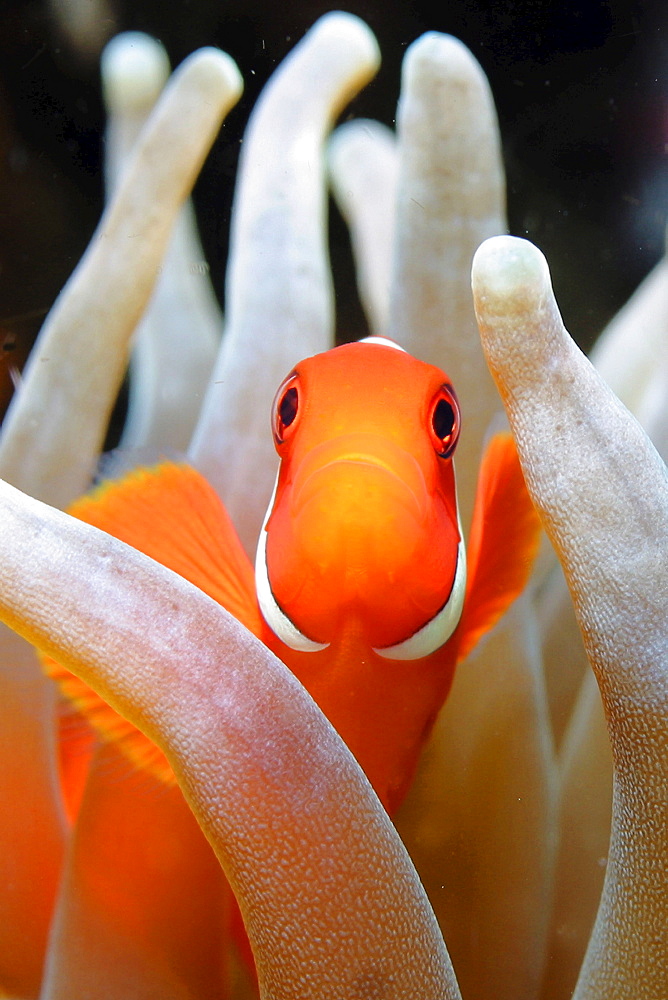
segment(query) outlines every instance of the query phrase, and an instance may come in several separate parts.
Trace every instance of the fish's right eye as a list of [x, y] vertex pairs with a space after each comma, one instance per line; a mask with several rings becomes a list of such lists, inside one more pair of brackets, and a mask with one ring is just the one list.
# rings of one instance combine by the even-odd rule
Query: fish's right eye
[[282, 444], [293, 430], [298, 416], [300, 399], [298, 386], [299, 380], [297, 372], [292, 372], [281, 384], [275, 396], [272, 408], [272, 429], [276, 444]]

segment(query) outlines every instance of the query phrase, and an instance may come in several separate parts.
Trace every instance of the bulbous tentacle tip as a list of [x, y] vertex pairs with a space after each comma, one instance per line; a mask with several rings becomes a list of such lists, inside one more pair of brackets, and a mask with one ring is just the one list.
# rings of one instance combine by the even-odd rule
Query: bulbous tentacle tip
[[486, 360], [503, 398], [515, 392], [525, 392], [529, 386], [542, 381], [546, 368], [552, 368], [564, 352], [575, 348], [563, 325], [553, 292], [548, 264], [540, 250], [528, 241], [510, 236], [499, 236], [486, 240], [478, 249], [472, 261], [472, 287], [475, 313]]
[[134, 31], [117, 34], [107, 45], [102, 53], [100, 69], [105, 101], [108, 109], [114, 114], [137, 113], [153, 106], [166, 81], [170, 71], [169, 59], [161, 43], [143, 32]]
[[193, 53], [182, 63], [177, 72], [189, 72], [193, 78], [198, 80], [203, 88], [215, 98], [233, 103], [240, 97], [243, 90], [243, 78], [234, 60], [226, 53], [216, 47], [203, 47]]
[[418, 77], [425, 72], [430, 75], [432, 65], [436, 63], [447, 71], [450, 84], [458, 82], [469, 83], [472, 77], [485, 79], [479, 64], [467, 46], [454, 36], [436, 31], [428, 31], [420, 36], [408, 47], [403, 64], [403, 72]]
[[359, 60], [361, 65], [365, 65], [370, 74], [375, 73], [380, 66], [381, 58], [380, 48], [374, 34], [365, 22], [353, 14], [341, 11], [331, 11], [323, 16], [317, 21], [309, 34], [315, 35], [321, 33], [331, 42], [337, 39], [355, 53]]
[[519, 238], [505, 235], [490, 238], [483, 242], [474, 255], [472, 266], [472, 286], [479, 318], [489, 314], [503, 315], [515, 311], [520, 307], [524, 310], [536, 305], [551, 288], [550, 276], [547, 261], [539, 249], [529, 241]]

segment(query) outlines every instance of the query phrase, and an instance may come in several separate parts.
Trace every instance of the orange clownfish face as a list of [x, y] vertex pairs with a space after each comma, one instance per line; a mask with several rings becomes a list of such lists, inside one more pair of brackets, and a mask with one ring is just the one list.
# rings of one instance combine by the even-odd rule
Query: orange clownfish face
[[413, 660], [428, 655], [447, 641], [459, 623], [466, 586], [466, 561], [459, 520], [452, 458], [459, 434], [460, 412], [454, 391], [444, 371], [415, 359], [390, 340], [372, 337], [305, 360], [282, 382], [273, 405], [273, 434], [281, 463], [276, 485], [259, 542], [256, 563], [256, 586], [262, 615], [281, 641], [296, 651], [318, 651], [332, 644], [370, 648], [387, 659]]

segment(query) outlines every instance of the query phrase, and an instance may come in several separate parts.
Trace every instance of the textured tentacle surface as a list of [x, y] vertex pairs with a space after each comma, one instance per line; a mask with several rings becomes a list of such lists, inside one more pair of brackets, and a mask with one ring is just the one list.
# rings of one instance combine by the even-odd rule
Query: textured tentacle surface
[[391, 824], [352, 756], [295, 678], [268, 650], [218, 605], [186, 581], [109, 536], [2, 485], [3, 525], [0, 565], [0, 615], [25, 636], [77, 672], [162, 747], [237, 896], [257, 961], [262, 996], [276, 998], [404, 997], [411, 994], [455, 1000], [460, 995], [438, 926], [414, 869]]
[[589, 657], [601, 690], [614, 758], [613, 816], [609, 862], [597, 920], [575, 994], [577, 1000], [607, 1000], [632, 997], [645, 1000], [665, 995], [668, 978], [668, 944], [662, 931], [668, 906], [668, 882], [665, 877], [668, 852], [668, 755], [668, 480], [666, 468], [645, 434], [564, 331], [551, 289], [547, 266], [539, 250], [524, 241], [504, 237], [484, 243], [474, 259], [473, 287], [483, 344], [515, 434], [528, 486], [564, 568]]

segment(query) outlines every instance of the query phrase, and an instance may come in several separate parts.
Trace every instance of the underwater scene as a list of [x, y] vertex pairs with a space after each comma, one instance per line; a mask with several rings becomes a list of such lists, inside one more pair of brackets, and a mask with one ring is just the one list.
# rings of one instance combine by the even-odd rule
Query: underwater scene
[[459, 4], [433, 14], [409, 3], [297, 6], [290, 12], [192, 2], [163, 8], [112, 0], [10, 3], [0, 18], [8, 54], [0, 85], [5, 192], [1, 199], [0, 643], [0, 996], [18, 1000], [570, 1000], [666, 1000], [668, 993], [668, 270], [665, 258], [666, 151], [665, 18], [661, 5], [496, 6]]

